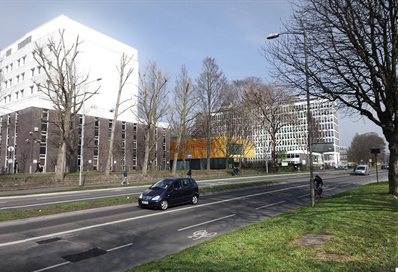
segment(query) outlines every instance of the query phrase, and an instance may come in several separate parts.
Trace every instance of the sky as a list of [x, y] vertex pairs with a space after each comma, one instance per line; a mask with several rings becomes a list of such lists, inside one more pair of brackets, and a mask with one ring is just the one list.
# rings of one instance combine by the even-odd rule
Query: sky
[[[39, 1], [35, 0], [0, 0], [0, 48], [5, 48], [28, 32], [48, 21], [62, 14], [74, 20], [133, 47], [138, 50], [138, 59], [141, 69], [151, 61], [155, 61], [163, 72], [167, 72], [174, 80], [184, 64], [187, 68], [190, 75], [193, 80], [200, 74], [203, 60], [208, 56], [214, 59], [229, 81], [243, 79], [250, 76], [260, 77], [266, 84], [272, 81], [270, 74], [272, 67], [261, 54], [261, 47], [268, 41], [264, 38], [270, 33], [283, 30], [283, 23], [289, 20], [292, 12], [292, 7], [289, 0], [155, 0], [90, 0], [43, 0]], [[370, 122], [357, 116], [346, 116], [340, 113], [340, 145], [349, 146], [356, 133], [376, 132], [381, 136], [381, 130]]]

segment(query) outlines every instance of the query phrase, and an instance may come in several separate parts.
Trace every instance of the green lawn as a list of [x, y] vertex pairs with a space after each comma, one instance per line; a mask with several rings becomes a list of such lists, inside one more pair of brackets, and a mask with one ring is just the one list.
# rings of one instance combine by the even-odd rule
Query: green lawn
[[[381, 183], [364, 186], [346, 193], [322, 200], [317, 203], [315, 208], [304, 207], [241, 229], [162, 259], [136, 268], [129, 271], [295, 271], [394, 271], [398, 264], [398, 198], [388, 194], [387, 183]], [[326, 235], [331, 239], [319, 247], [306, 246], [298, 240], [307, 235]]]

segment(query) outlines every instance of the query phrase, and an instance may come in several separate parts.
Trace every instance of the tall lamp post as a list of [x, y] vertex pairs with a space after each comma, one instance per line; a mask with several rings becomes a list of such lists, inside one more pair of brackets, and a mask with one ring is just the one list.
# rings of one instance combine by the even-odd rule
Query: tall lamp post
[[314, 184], [313, 182], [314, 178], [313, 169], [312, 146], [312, 127], [311, 122], [310, 97], [309, 82], [308, 69], [308, 57], [307, 38], [307, 34], [304, 28], [302, 32], [291, 32], [271, 33], [265, 38], [269, 39], [273, 39], [277, 38], [281, 35], [289, 34], [292, 35], [299, 35], [303, 36], [304, 55], [305, 73], [305, 81], [307, 109], [307, 132], [308, 136], [307, 140], [309, 157], [310, 175], [310, 186], [311, 206], [314, 207], [315, 203]]
[[[80, 156], [79, 181], [79, 186], [83, 186], [83, 169], [84, 155], [83, 157], [84, 149], [84, 138], [85, 118], [85, 102], [86, 92], [84, 87], [83, 89], [83, 94], [82, 107], [82, 111], [81, 138]], [[102, 80], [102, 78], [98, 78], [94, 80], [86, 83], [85, 85], [89, 84], [93, 82], [100, 81]]]

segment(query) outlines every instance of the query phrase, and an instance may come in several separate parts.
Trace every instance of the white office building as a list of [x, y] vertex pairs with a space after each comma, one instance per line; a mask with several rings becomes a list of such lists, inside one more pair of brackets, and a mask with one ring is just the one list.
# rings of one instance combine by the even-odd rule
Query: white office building
[[[126, 84], [120, 101], [127, 101], [121, 107], [116, 129], [114, 162], [113, 169], [118, 170], [125, 168], [131, 170], [140, 168], [140, 146], [137, 142], [141, 137], [136, 135], [141, 133], [136, 120], [136, 102], [138, 90], [138, 69], [137, 50], [88, 27], [72, 20], [65, 16], [59, 16], [24, 35], [19, 39], [0, 51], [0, 172], [24, 172], [31, 171], [38, 162], [44, 167], [44, 171], [54, 171], [58, 146], [58, 139], [57, 128], [51, 120], [55, 117], [54, 106], [47, 96], [38, 89], [37, 83], [47, 79], [42, 67], [34, 59], [34, 50], [37, 44], [45, 49], [49, 39], [60, 40], [59, 30], [64, 30], [64, 35], [67, 46], [75, 42], [78, 36], [80, 43], [77, 64], [78, 75], [89, 75], [85, 88], [87, 93], [100, 86], [99, 93], [95, 95], [85, 102], [84, 111], [86, 118], [85, 132], [84, 157], [84, 169], [104, 171], [110, 133], [119, 84], [119, 73], [116, 68], [120, 63], [120, 58], [123, 53], [133, 58], [130, 64], [134, 71]], [[80, 147], [77, 145], [78, 154], [74, 165], [80, 165]], [[165, 157], [164, 145], [160, 145], [158, 153]], [[76, 128], [76, 135], [79, 139], [82, 120], [80, 115], [80, 127]], [[165, 164], [166, 158], [158, 160]], [[123, 110], [128, 106], [130, 110]]]
[[[78, 64], [78, 73], [82, 76], [89, 74], [87, 82], [91, 82], [101, 78], [100, 85], [100, 93], [85, 102], [85, 113], [94, 116], [112, 119], [113, 115], [110, 110], [114, 108], [119, 81], [119, 77], [116, 67], [119, 63], [121, 54], [125, 53], [133, 58], [132, 64], [135, 69], [126, 86], [130, 90], [123, 93], [122, 100], [136, 98], [138, 82], [138, 71], [137, 50], [112, 38], [61, 15], [31, 31], [10, 45], [0, 51], [0, 73], [1, 85], [0, 108], [1, 114], [12, 112], [31, 107], [53, 109], [53, 105], [42, 92], [38, 90], [35, 83], [45, 79], [42, 69], [33, 58], [33, 51], [37, 45], [45, 47], [50, 39], [59, 40], [60, 36], [59, 31], [64, 29], [67, 44], [75, 43], [77, 36], [82, 43], [79, 47]], [[134, 114], [130, 111], [125, 111], [118, 120], [130, 121], [134, 120]], [[91, 87], [88, 83], [86, 89], [95, 88], [98, 84], [93, 83]], [[137, 104], [132, 101], [132, 105]]]
[[[338, 165], [340, 160], [339, 149], [339, 131], [337, 110], [334, 102], [315, 98], [310, 98], [310, 106], [311, 114], [315, 121], [315, 127], [313, 128], [318, 136], [317, 142], [322, 144], [314, 145], [313, 160], [315, 166], [327, 165], [328, 166], [334, 166]], [[286, 159], [283, 160], [290, 164], [307, 164], [308, 157], [307, 152], [308, 133], [307, 120], [307, 104], [306, 97], [299, 96], [291, 109], [297, 119], [294, 125], [289, 125], [282, 128], [277, 135], [277, 142], [276, 151], [286, 152]], [[251, 161], [263, 161], [271, 159], [271, 140], [269, 134], [259, 125], [254, 128], [253, 135], [256, 157]]]

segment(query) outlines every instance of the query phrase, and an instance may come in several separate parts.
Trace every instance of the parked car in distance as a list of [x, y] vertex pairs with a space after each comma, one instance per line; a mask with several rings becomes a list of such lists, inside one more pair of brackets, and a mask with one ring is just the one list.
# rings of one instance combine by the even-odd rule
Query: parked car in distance
[[389, 169], [389, 165], [387, 164], [381, 164], [381, 169], [384, 170], [388, 170]]
[[354, 174], [357, 175], [369, 175], [369, 166], [367, 165], [358, 165], [354, 170]]
[[190, 203], [194, 205], [198, 204], [199, 195], [199, 191], [198, 186], [195, 180], [191, 178], [169, 178], [159, 180], [142, 193], [139, 197], [138, 202], [139, 207], [157, 208], [162, 210], [166, 210], [170, 206], [172, 206], [186, 203]]

